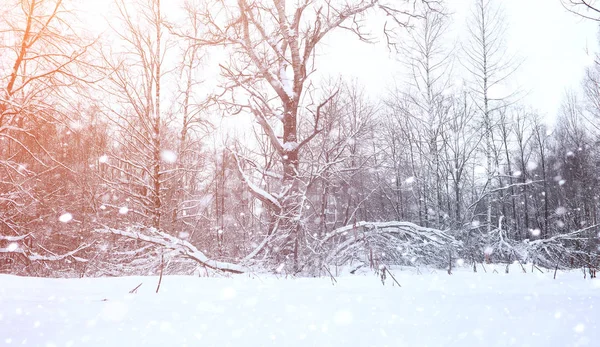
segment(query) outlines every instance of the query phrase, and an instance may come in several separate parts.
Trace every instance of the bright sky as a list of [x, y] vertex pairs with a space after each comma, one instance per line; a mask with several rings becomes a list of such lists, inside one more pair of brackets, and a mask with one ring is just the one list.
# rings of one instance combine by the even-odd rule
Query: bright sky
[[[504, 8], [508, 28], [506, 40], [508, 50], [514, 53], [523, 60], [521, 67], [505, 87], [509, 90], [519, 86], [525, 95], [523, 102], [537, 110], [551, 122], [555, 117], [566, 90], [579, 88], [584, 74], [584, 70], [592, 61], [593, 54], [598, 51], [597, 39], [598, 25], [591, 21], [582, 19], [566, 11], [562, 6], [560, 0], [497, 0]], [[365, 86], [369, 94], [376, 96], [385, 94], [394, 83], [399, 84], [401, 66], [389, 52], [383, 40], [380, 26], [373, 31], [383, 41], [378, 44], [367, 44], [359, 42], [356, 38], [345, 32], [337, 32], [326, 41], [320, 51], [317, 75], [336, 76], [341, 74], [349, 78], [355, 78]], [[458, 41], [465, 32], [466, 19], [474, 0], [449, 0], [449, 10], [454, 12], [449, 40]], [[108, 0], [87, 0], [84, 5], [88, 13], [90, 26], [103, 25], [102, 13], [106, 13]]]
[[[597, 41], [598, 25], [592, 21], [584, 20], [566, 11], [558, 0], [498, 0], [504, 9], [508, 27], [506, 41], [508, 50], [517, 54], [524, 61], [512, 79], [509, 88], [519, 85], [525, 94], [523, 102], [531, 106], [552, 122], [562, 101], [566, 89], [578, 89], [584, 75], [584, 70], [592, 61], [593, 54], [597, 51]], [[340, 35], [329, 43], [321, 58], [320, 72], [327, 71], [333, 75], [340, 73], [354, 77], [366, 84], [371, 95], [384, 94], [394, 82], [394, 76], [399, 76], [400, 66], [389, 53], [384, 44], [370, 45], [347, 39], [345, 35]], [[452, 0], [450, 10], [454, 13], [452, 31], [459, 37], [449, 37], [450, 40], [460, 40], [465, 31], [467, 17], [474, 0]]]

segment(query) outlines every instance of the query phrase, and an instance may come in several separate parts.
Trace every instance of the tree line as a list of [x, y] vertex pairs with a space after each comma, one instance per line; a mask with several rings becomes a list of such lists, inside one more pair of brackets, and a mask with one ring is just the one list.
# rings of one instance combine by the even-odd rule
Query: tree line
[[[522, 100], [523, 91], [500, 88], [519, 71], [520, 58], [509, 55], [504, 37], [506, 23], [499, 0], [473, 0], [465, 30], [456, 45], [447, 34], [452, 18], [441, 1], [412, 0], [389, 2], [370, 0], [340, 2], [326, 0], [185, 2], [177, 11], [158, 0], [113, 2], [106, 30], [100, 36], [86, 30], [79, 9], [64, 0], [11, 1], [2, 11], [0, 65], [0, 269], [7, 273], [53, 276], [79, 276], [171, 273], [188, 273], [214, 269], [240, 273], [256, 266], [287, 273], [325, 274], [330, 265], [377, 266], [381, 264], [425, 265], [452, 268], [456, 262], [529, 262], [548, 267], [598, 267], [599, 241], [600, 147], [597, 122], [600, 115], [600, 63], [588, 67], [581, 89], [566, 94], [553, 126]], [[358, 82], [342, 78], [316, 79], [323, 39], [345, 29], [364, 42], [386, 41], [406, 71], [385, 95], [370, 96]], [[370, 32], [366, 23], [376, 11], [387, 16], [382, 31]], [[209, 80], [208, 64], [218, 56], [219, 77]], [[223, 124], [233, 118], [238, 125]]]

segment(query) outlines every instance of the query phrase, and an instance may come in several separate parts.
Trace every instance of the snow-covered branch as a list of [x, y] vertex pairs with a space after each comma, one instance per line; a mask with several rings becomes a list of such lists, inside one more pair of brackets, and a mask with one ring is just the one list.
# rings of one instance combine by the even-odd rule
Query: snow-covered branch
[[40, 254], [21, 247], [16, 247], [9, 245], [9, 247], [4, 248], [0, 248], [0, 253], [7, 253], [20, 254], [27, 258], [30, 261], [59, 261], [64, 259], [70, 257], [79, 262], [87, 262], [87, 259], [80, 258], [75, 256], [75, 254], [86, 248], [90, 247], [93, 243], [91, 244], [85, 244], [80, 246], [76, 249], [72, 251], [62, 254], [42, 255]]
[[217, 270], [234, 273], [242, 273], [247, 272], [245, 268], [236, 264], [221, 262], [209, 259], [208, 257], [189, 242], [152, 228], [142, 227], [137, 226], [135, 227], [129, 227], [123, 230], [106, 227], [94, 230], [97, 233], [118, 235], [132, 239], [135, 239], [151, 243], [178, 252], [179, 255], [193, 260], [206, 267]]
[[244, 172], [240, 165], [238, 155], [234, 152], [232, 152], [237, 165], [238, 171], [242, 177], [243, 181], [245, 182], [249, 189], [252, 194], [257, 198], [263, 202], [267, 203], [277, 208], [277, 209], [281, 209], [281, 205], [275, 197], [253, 183], [250, 179]]
[[408, 222], [397, 221], [383, 222], [370, 222], [362, 221], [339, 228], [328, 234], [321, 242], [322, 245], [329, 241], [336, 236], [342, 235], [346, 235], [350, 232], [393, 233], [409, 234], [422, 237], [434, 243], [441, 244], [453, 243], [457, 242], [454, 238], [443, 231], [431, 228], [424, 227]]

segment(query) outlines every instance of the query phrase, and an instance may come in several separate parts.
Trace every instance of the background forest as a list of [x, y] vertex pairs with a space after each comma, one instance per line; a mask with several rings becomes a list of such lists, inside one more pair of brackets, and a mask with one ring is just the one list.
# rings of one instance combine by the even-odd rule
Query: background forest
[[[508, 80], [519, 74], [522, 57], [507, 51], [501, 1], [473, 0], [465, 32], [457, 43], [446, 37], [452, 16], [441, 1], [397, 1], [257, 0], [187, 2], [180, 8], [161, 0], [114, 1], [107, 30], [98, 36], [87, 28], [78, 3], [59, 0], [3, 0], [0, 15], [0, 272], [42, 276], [110, 276], [167, 273], [203, 273], [208, 268], [237, 272], [261, 268], [292, 274], [326, 274], [332, 266], [428, 265], [451, 270], [455, 265], [522, 262], [552, 268], [597, 267], [600, 242], [600, 61], [588, 66], [580, 90], [567, 92], [553, 126], [522, 100], [527, 91], [506, 88]], [[372, 98], [358, 82], [344, 77], [312, 78], [319, 64], [321, 42], [334, 31], [349, 31], [357, 40], [385, 42], [406, 71], [386, 93]], [[216, 75], [209, 70], [210, 61], [219, 65]]]

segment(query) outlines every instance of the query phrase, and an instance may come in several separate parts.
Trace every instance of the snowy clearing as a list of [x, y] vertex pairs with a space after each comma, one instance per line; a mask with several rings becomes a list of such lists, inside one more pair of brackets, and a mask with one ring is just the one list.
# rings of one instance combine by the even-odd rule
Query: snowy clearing
[[[0, 344], [39, 346], [364, 346], [596, 346], [600, 340], [599, 320], [600, 280], [584, 280], [581, 272], [558, 273], [557, 280], [552, 279], [553, 272], [522, 274], [514, 266], [507, 275], [497, 266], [499, 273], [489, 273], [493, 269], [488, 268], [488, 273], [472, 273], [463, 267], [450, 276], [442, 271], [424, 270], [418, 275], [415, 269], [395, 270], [395, 276], [403, 287], [394, 286], [388, 277], [385, 287], [374, 273], [339, 276], [334, 286], [329, 278], [280, 279], [267, 275], [236, 275], [232, 278], [207, 278], [172, 276], [163, 278], [160, 294], [155, 294], [157, 277], [136, 277], [85, 279], [52, 279], [30, 278], [0, 275]], [[127, 293], [142, 282], [136, 294]]]

